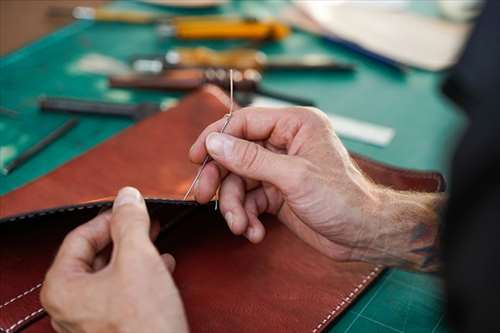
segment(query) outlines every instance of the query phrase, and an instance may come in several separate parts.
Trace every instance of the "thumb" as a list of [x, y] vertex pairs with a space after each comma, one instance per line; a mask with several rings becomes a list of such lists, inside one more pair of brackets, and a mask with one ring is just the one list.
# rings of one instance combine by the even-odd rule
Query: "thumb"
[[278, 187], [281, 191], [285, 192], [301, 179], [300, 176], [305, 164], [302, 160], [295, 157], [272, 152], [256, 143], [236, 138], [227, 134], [215, 133], [211, 133], [206, 140], [206, 148], [211, 157], [223, 166], [232, 172], [238, 175], [260, 181], [266, 181]]
[[114, 247], [117, 251], [130, 248], [131, 246], [144, 244], [146, 245], [152, 243], [149, 236], [150, 224], [150, 220], [144, 200], [142, 196], [138, 190], [132, 187], [123, 187], [118, 193], [113, 205], [111, 223], [111, 236], [113, 241]]

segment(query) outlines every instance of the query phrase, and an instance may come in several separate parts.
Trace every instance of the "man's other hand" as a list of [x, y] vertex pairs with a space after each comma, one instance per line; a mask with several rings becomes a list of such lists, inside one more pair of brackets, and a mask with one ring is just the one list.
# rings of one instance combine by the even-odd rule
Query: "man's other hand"
[[170, 255], [160, 255], [152, 243], [159, 231], [159, 225], [155, 223], [151, 224], [144, 200], [139, 192], [135, 188], [127, 187], [119, 191], [111, 211], [105, 212], [69, 233], [61, 246], [53, 264], [46, 276], [41, 293], [41, 302], [51, 317], [53, 328], [58, 332], [163, 332], [187, 332], [188, 328], [181, 299], [170, 273], [174, 269], [175, 261]]

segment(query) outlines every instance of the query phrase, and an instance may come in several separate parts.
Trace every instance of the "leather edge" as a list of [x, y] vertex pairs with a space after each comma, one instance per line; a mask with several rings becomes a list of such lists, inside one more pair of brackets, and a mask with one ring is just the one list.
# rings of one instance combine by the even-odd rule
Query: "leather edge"
[[312, 333], [317, 333], [322, 331], [327, 328], [329, 324], [333, 322], [342, 312], [354, 302], [357, 298], [372, 282], [378, 278], [385, 268], [381, 265], [377, 265], [365, 276], [357, 286], [334, 307], [325, 317], [318, 325], [311, 330]]
[[374, 160], [359, 154], [355, 153], [349, 151], [350, 156], [355, 160], [359, 160], [364, 163], [369, 164], [371, 168], [379, 170], [388, 171], [392, 173], [398, 174], [404, 177], [414, 178], [427, 179], [435, 181], [436, 185], [430, 192], [442, 192], [446, 191], [446, 181], [443, 175], [437, 171], [423, 170], [422, 171], [416, 170], [407, 169], [398, 167]]
[[[25, 220], [36, 217], [77, 210], [81, 210], [95, 208], [108, 208], [112, 206], [113, 200], [109, 199], [101, 200], [103, 199], [99, 199], [78, 204], [53, 207], [45, 209], [32, 211], [4, 217], [0, 218], [0, 225], [6, 223], [17, 222], [15, 221]], [[156, 203], [180, 205], [189, 206], [201, 206], [197, 202], [193, 201], [176, 200], [172, 199], [152, 198], [145, 198], [146, 204]]]

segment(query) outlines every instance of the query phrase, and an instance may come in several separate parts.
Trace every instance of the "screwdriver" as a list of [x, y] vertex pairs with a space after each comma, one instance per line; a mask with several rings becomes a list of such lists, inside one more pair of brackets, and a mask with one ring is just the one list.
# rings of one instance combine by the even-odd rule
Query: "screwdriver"
[[137, 56], [132, 59], [132, 67], [134, 71], [142, 73], [157, 74], [167, 69], [176, 68], [219, 68], [228, 69], [232, 68], [240, 70], [253, 69], [260, 71], [265, 70], [322, 70], [346, 72], [351, 72], [355, 70], [354, 65], [350, 64], [340, 63], [329, 57], [317, 54], [308, 54], [299, 59], [280, 57], [275, 57], [269, 58], [263, 52], [253, 49], [245, 48], [241, 48], [224, 51], [217, 51], [203, 47], [195, 48], [178, 48], [167, 52], [165, 56], [158, 55], [154, 56]]
[[210, 17], [174, 17], [166, 23], [161, 23], [158, 28], [158, 34], [162, 37], [174, 37], [185, 40], [202, 39], [238, 39], [261, 40], [281, 40], [288, 36], [290, 32], [289, 27], [282, 23], [274, 20], [260, 20], [249, 17], [222, 17], [212, 16]]

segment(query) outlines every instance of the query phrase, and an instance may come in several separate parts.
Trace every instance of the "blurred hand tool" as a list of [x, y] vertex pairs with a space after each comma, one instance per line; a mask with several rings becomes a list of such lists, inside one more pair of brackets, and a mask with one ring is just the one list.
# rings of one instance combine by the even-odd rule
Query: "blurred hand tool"
[[116, 10], [104, 8], [78, 7], [71, 9], [60, 7], [49, 7], [48, 15], [52, 17], [72, 17], [76, 19], [87, 20], [91, 20], [103, 22], [118, 22], [134, 24], [150, 24], [159, 23], [158, 34], [162, 37], [176, 37], [182, 39], [239, 39], [262, 40], [280, 40], [286, 37], [290, 31], [287, 25], [274, 20], [260, 20], [250, 17], [210, 15], [198, 16], [185, 16], [163, 15], [142, 11]]
[[38, 102], [40, 110], [43, 112], [64, 113], [79, 115], [86, 114], [104, 116], [116, 116], [130, 118], [133, 120], [138, 121], [143, 119], [157, 112], [161, 111], [161, 106], [153, 103], [130, 104], [89, 101], [76, 99], [55, 97], [41, 97]]
[[316, 54], [309, 54], [296, 59], [285, 57], [273, 57], [269, 58], [262, 52], [254, 49], [242, 48], [225, 51], [216, 51], [208, 48], [200, 47], [195, 48], [180, 48], [167, 52], [165, 56], [137, 56], [132, 59], [132, 69], [137, 72], [153, 74], [157, 74], [166, 69], [179, 68], [221, 68], [228, 69], [232, 68], [240, 70], [253, 69], [260, 71], [267, 70], [315, 70], [328, 71], [351, 72], [355, 70], [354, 65], [350, 64], [339, 63], [330, 57]]
[[53, 6], [48, 8], [47, 15], [50, 17], [72, 17], [81, 20], [89, 20], [105, 22], [116, 22], [136, 24], [146, 24], [157, 23], [170, 20], [173, 16], [169, 15], [159, 15], [154, 13], [143, 11], [119, 10], [104, 8], [97, 8], [78, 6], [80, 7], [69, 8]]
[[[229, 91], [229, 71], [222, 69], [207, 69], [203, 70], [195, 69], [173, 69], [158, 75], [134, 74], [111, 76], [109, 78], [109, 86], [116, 88], [130, 88], [160, 90], [171, 91], [188, 91], [196, 89], [205, 84], [213, 84]], [[295, 104], [313, 106], [311, 101], [295, 96], [291, 96], [276, 92], [272, 92], [259, 86], [259, 84], [262, 78], [259, 72], [253, 69], [248, 69], [243, 71], [233, 70], [233, 78], [234, 88], [240, 92], [244, 92], [272, 97], [286, 101]]]
[[137, 0], [148, 4], [152, 4], [156, 6], [170, 7], [185, 8], [207, 8], [225, 5], [230, 1], [228, 0], [187, 0], [189, 1], [183, 0]]
[[10, 162], [2, 168], [2, 174], [6, 175], [38, 153], [44, 149], [56, 140], [61, 137], [68, 132], [78, 124], [79, 120], [75, 118], [67, 121], [61, 126], [37, 143], [23, 152], [16, 158]]
[[180, 39], [239, 39], [262, 40], [279, 40], [283, 39], [289, 35], [290, 31], [288, 26], [280, 22], [272, 20], [259, 20], [254, 18], [244, 17], [225, 17], [212, 16], [208, 17], [175, 17], [165, 23], [161, 23], [158, 28], [158, 34], [162, 37], [176, 37]]
[[[135, 88], [174, 91], [188, 91], [196, 89], [200, 87], [204, 84], [213, 84], [221, 87], [225, 89], [229, 89], [229, 71], [221, 69], [208, 69], [204, 70], [192, 69], [176, 69], [167, 71], [158, 75], [134, 74], [117, 75], [109, 77], [109, 86], [116, 88]], [[234, 70], [234, 85], [236, 89], [244, 91], [254, 91], [258, 83], [261, 79], [261, 75], [256, 71], [251, 69], [243, 71]]]

